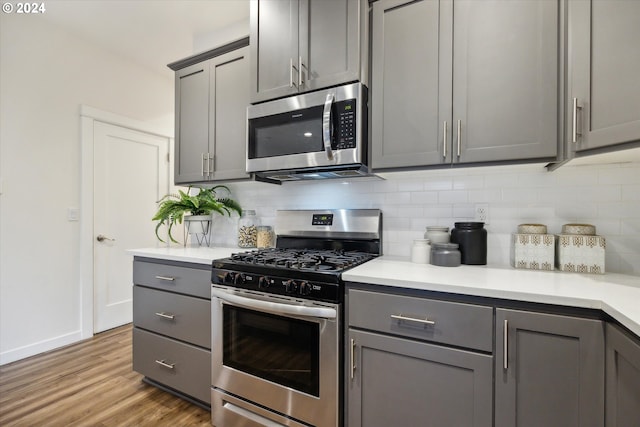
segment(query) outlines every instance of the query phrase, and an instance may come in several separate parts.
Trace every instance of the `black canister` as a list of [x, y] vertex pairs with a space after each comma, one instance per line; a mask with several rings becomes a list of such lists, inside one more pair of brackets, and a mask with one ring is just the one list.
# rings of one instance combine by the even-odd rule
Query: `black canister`
[[487, 261], [487, 233], [483, 222], [455, 222], [455, 228], [451, 230], [451, 242], [459, 244], [459, 249], [461, 253], [461, 260], [462, 264], [473, 265], [486, 265]]

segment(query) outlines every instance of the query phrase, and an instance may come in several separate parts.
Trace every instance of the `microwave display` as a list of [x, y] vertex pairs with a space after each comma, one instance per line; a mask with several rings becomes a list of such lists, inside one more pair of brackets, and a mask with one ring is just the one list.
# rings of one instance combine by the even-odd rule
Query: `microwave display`
[[[248, 149], [249, 158], [265, 158], [298, 154], [324, 152], [322, 133], [323, 105], [319, 105], [303, 109], [251, 119], [249, 125], [250, 142]], [[331, 111], [333, 125], [331, 129], [331, 146], [333, 150], [352, 148], [356, 148], [356, 99], [335, 102], [332, 106]]]

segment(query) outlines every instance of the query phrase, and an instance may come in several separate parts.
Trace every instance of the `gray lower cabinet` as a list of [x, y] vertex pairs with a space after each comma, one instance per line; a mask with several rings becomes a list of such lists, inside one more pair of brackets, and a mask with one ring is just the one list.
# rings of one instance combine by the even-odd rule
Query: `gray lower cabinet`
[[255, 103], [359, 80], [361, 75], [360, 65], [368, 63], [366, 58], [368, 19], [367, 20], [368, 4], [366, 0], [251, 0], [250, 7], [251, 49], [251, 102]]
[[633, 337], [617, 326], [608, 323], [606, 331], [606, 427], [623, 427], [640, 426], [640, 341], [637, 337]]
[[576, 152], [640, 141], [640, 85], [638, 77], [640, 66], [640, 50], [637, 45], [640, 38], [640, 2], [625, 0], [583, 0], [568, 2], [569, 36], [568, 40], [569, 66], [567, 113], [569, 152]]
[[[348, 319], [346, 388], [347, 398], [346, 426], [355, 427], [422, 426], [472, 426], [483, 427], [492, 425], [493, 401], [493, 358], [491, 354], [469, 349], [462, 349], [458, 346], [492, 347], [493, 338], [493, 308], [351, 289], [348, 291], [347, 314]], [[441, 343], [450, 343], [457, 346], [448, 346]]]
[[537, 426], [592, 427], [604, 426], [604, 323], [598, 320], [498, 308], [496, 314], [495, 389], [495, 427]]
[[557, 1], [459, 0], [382, 0], [373, 4], [372, 25], [372, 73], [371, 77], [372, 145], [372, 165], [375, 170], [411, 167], [533, 159], [555, 159], [558, 150], [559, 122], [558, 91], [559, 87], [560, 9]]
[[211, 52], [212, 58], [176, 70], [175, 77], [175, 136], [175, 184], [189, 184], [213, 181], [246, 179], [250, 176], [246, 171], [246, 109], [249, 104], [249, 51], [247, 39], [243, 46], [217, 55], [215, 50]]
[[191, 264], [147, 259], [135, 257], [133, 271], [134, 288], [133, 293], [133, 369], [143, 375], [154, 383], [167, 388], [184, 397], [192, 398], [210, 405], [211, 369], [211, 308], [210, 295], [211, 271], [208, 265]]

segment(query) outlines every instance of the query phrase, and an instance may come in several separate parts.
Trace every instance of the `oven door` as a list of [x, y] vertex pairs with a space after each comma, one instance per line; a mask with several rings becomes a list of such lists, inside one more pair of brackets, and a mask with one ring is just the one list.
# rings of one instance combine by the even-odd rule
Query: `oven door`
[[366, 99], [366, 87], [359, 83], [352, 84], [255, 105], [248, 107], [247, 150], [247, 172], [264, 172], [284, 170], [341, 166], [367, 163], [366, 152], [363, 146], [366, 141], [366, 131], [365, 127], [367, 110]]
[[[214, 426], [225, 427], [231, 424], [232, 420], [241, 414], [257, 423], [248, 425], [286, 425], [337, 426], [339, 413], [339, 321], [340, 311], [338, 305], [312, 302], [219, 286], [212, 286], [212, 417]], [[257, 411], [261, 406], [275, 412], [266, 418], [263, 410]]]

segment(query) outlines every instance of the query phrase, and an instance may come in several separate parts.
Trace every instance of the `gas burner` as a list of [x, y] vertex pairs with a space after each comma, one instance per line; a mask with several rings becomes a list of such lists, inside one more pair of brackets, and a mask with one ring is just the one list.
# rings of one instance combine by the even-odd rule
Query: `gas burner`
[[276, 267], [295, 270], [318, 271], [330, 271], [339, 272], [362, 263], [374, 257], [372, 254], [354, 251], [330, 250], [282, 249], [284, 248], [270, 248], [234, 254], [230, 257], [235, 262]]

